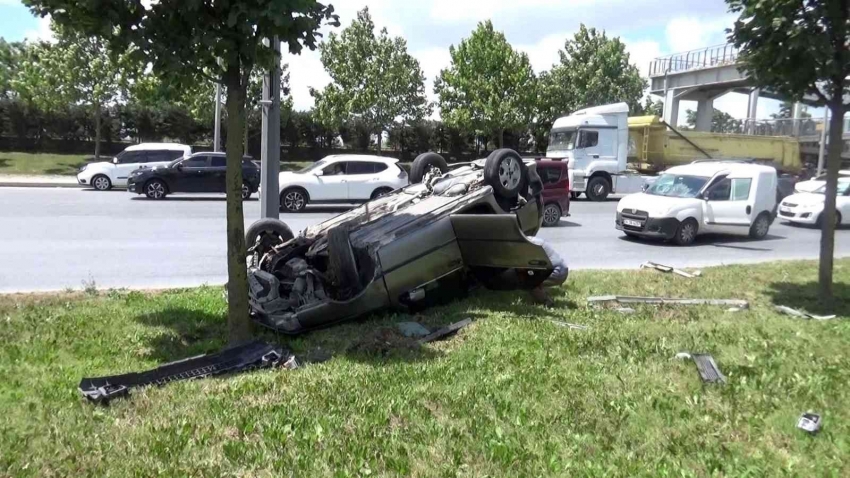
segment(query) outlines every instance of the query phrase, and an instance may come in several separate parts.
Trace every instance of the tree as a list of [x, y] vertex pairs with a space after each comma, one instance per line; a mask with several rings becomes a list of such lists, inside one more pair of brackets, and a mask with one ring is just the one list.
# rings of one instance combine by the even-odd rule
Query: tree
[[176, 85], [186, 86], [199, 75], [220, 83], [226, 88], [227, 132], [227, 154], [226, 187], [227, 194], [228, 320], [229, 339], [232, 343], [244, 341], [251, 336], [251, 325], [248, 315], [246, 255], [243, 209], [240, 193], [242, 185], [242, 148], [245, 113], [246, 91], [251, 72], [255, 68], [270, 68], [280, 61], [271, 47], [264, 44], [262, 39], [278, 37], [296, 55], [304, 47], [315, 48], [317, 32], [323, 22], [339, 24], [332, 8], [310, 0], [244, 0], [237, 2], [206, 0], [161, 0], [154, 2], [115, 0], [22, 0], [39, 16], [51, 15], [54, 22], [87, 35], [93, 35], [108, 43], [113, 54], [122, 54], [131, 50], [141, 64], [149, 64], [156, 75]]
[[333, 82], [322, 91], [310, 90], [315, 99], [317, 117], [327, 127], [339, 126], [346, 119], [353, 117], [361, 118], [378, 137], [378, 152], [380, 155], [382, 134], [398, 119], [405, 122], [417, 120], [430, 114], [430, 106], [425, 96], [424, 77], [418, 61], [408, 53], [406, 41], [399, 37], [391, 38], [384, 27], [376, 37], [375, 26], [367, 9], [357, 12], [357, 18], [337, 36], [333, 33], [320, 45], [321, 60]]
[[842, 146], [842, 123], [848, 104], [846, 96], [850, 91], [850, 4], [846, 0], [727, 0], [731, 12], [739, 14], [729, 39], [740, 49], [739, 58], [756, 84], [769, 87], [793, 101], [798, 101], [808, 94], [817, 98], [817, 104], [829, 107], [830, 115], [825, 206], [822, 216], [822, 232], [820, 248], [819, 289], [821, 299], [825, 304], [833, 301], [833, 270], [835, 205]]
[[20, 65], [22, 53], [27, 47], [27, 43], [14, 42], [10, 43], [0, 36], [0, 98], [11, 98], [13, 95], [12, 86], [12, 82]]
[[[737, 120], [727, 113], [713, 107], [711, 130], [712, 132], [723, 133], [741, 133], [743, 129], [741, 120]], [[690, 109], [686, 110], [687, 120], [686, 120], [688, 127], [692, 129], [695, 128], [697, 112], [693, 110]]]
[[470, 129], [481, 135], [494, 135], [498, 140], [499, 148], [504, 144], [504, 130], [526, 126], [531, 119], [536, 95], [536, 79], [527, 55], [514, 50], [507, 41], [503, 33], [494, 30], [489, 20], [478, 25], [469, 38], [463, 39], [457, 47], [450, 46], [451, 63], [449, 68], [441, 70], [434, 86], [443, 120], [446, 125], [462, 129]]
[[663, 112], [664, 104], [662, 100], [656, 100], [653, 102], [650, 96], [647, 96], [644, 103], [643, 107], [641, 109], [640, 114], [644, 115], [663, 116]]

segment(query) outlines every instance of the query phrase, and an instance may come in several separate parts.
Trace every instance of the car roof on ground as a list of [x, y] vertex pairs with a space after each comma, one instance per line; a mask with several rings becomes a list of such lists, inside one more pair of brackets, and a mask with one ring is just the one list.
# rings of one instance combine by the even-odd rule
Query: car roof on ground
[[752, 173], [775, 172], [775, 168], [768, 166], [756, 164], [734, 162], [718, 161], [706, 161], [677, 166], [665, 170], [664, 173], [669, 174], [678, 174], [707, 177], [711, 177], [721, 172], [740, 173]]
[[168, 150], [183, 151], [192, 147], [183, 144], [175, 143], [142, 143], [129, 146], [124, 150], [132, 151], [143, 150], [152, 150], [161, 149]]
[[399, 162], [398, 158], [370, 155], [344, 154], [340, 154], [338, 155], [330, 155], [321, 159], [324, 160], [329, 160], [338, 161], [342, 160], [349, 161], [374, 161], [392, 164]]

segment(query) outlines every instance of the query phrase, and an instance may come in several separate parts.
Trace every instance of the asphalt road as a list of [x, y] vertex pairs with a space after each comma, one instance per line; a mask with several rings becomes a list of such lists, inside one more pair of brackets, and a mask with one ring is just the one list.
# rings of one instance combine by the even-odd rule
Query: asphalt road
[[[0, 188], [0, 292], [59, 290], [94, 283], [98, 288], [111, 287], [151, 288], [220, 284], [226, 281], [225, 202], [223, 196], [173, 196], [164, 201], [149, 201], [123, 191], [99, 192], [75, 189], [56, 189]], [[648, 260], [683, 267], [692, 267], [789, 259], [817, 258], [820, 231], [775, 223], [765, 241], [755, 241], [733, 236], [701, 236], [693, 247], [682, 248], [659, 242], [630, 240], [614, 229], [613, 220], [616, 202], [594, 203], [579, 200], [572, 203], [572, 216], [563, 219], [558, 227], [544, 229], [540, 235], [552, 244], [573, 268], [634, 268]], [[307, 213], [280, 215], [295, 232], [339, 213], [344, 208], [309, 208]], [[850, 228], [838, 232], [836, 238], [836, 256], [850, 256]], [[251, 200], [245, 204], [246, 225], [259, 218], [259, 201]]]

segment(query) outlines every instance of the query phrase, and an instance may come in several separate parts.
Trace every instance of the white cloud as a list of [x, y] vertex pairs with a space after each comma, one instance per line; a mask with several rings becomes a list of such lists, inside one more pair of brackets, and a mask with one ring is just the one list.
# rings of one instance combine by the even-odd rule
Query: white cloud
[[51, 28], [51, 18], [49, 14], [48, 16], [37, 18], [38, 25], [36, 29], [26, 31], [24, 34], [24, 38], [30, 41], [46, 41], [51, 42], [56, 38]]
[[666, 29], [667, 50], [671, 53], [683, 52], [715, 45], [725, 43], [726, 39], [725, 29], [732, 26], [735, 17], [727, 15], [707, 20], [694, 17], [679, 17], [671, 19], [667, 24]]
[[560, 0], [525, 0], [521, 2], [511, 0], [433, 0], [431, 7], [431, 18], [440, 21], [454, 22], [461, 21], [482, 21], [495, 15], [512, 11], [553, 7], [564, 4]]
[[309, 92], [310, 87], [320, 90], [331, 81], [321, 62], [318, 50], [314, 51], [303, 49], [300, 55], [293, 55], [289, 54], [285, 55], [283, 61], [289, 63], [290, 83], [291, 95], [293, 99], [293, 106], [295, 110], [308, 110], [313, 107], [314, 101]]
[[630, 62], [638, 67], [642, 77], [647, 78], [649, 65], [652, 60], [661, 56], [661, 45], [656, 41], [645, 40], [637, 41], [630, 41], [624, 38], [620, 39], [625, 43], [627, 52], [630, 54]]
[[515, 48], [520, 51], [524, 52], [528, 55], [532, 67], [538, 74], [543, 71], [550, 70], [554, 64], [559, 61], [558, 51], [563, 49], [566, 39], [573, 36], [572, 32], [561, 32], [548, 35], [533, 45], [517, 45]]

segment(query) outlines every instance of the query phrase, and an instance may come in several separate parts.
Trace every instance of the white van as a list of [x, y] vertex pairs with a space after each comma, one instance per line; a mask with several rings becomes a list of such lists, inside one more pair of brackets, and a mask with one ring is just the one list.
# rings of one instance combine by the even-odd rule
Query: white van
[[77, 175], [78, 183], [82, 185], [89, 185], [98, 190], [104, 191], [116, 187], [126, 187], [128, 178], [131, 172], [141, 168], [160, 166], [165, 166], [175, 159], [188, 156], [192, 154], [191, 146], [173, 143], [143, 143], [128, 147], [108, 162], [100, 162], [87, 164], [81, 168]]
[[719, 161], [715, 162], [700, 162], [671, 168], [666, 171], [644, 192], [627, 196], [620, 200], [617, 208], [616, 227], [630, 236], [655, 237], [671, 240], [680, 245], [690, 245], [698, 234], [709, 233], [746, 234], [757, 240], [765, 237], [775, 217], [776, 203], [777, 174], [774, 168], [760, 165]]

